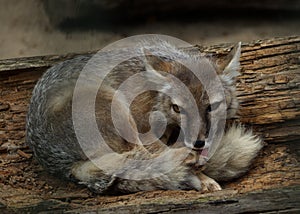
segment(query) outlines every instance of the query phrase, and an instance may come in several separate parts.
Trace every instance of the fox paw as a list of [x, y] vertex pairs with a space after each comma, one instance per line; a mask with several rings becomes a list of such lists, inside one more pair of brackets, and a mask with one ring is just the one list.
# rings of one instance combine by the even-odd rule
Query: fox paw
[[222, 190], [221, 186], [213, 179], [209, 177], [202, 173], [200, 173], [199, 176], [199, 178], [201, 182], [201, 191], [204, 192], [210, 192]]

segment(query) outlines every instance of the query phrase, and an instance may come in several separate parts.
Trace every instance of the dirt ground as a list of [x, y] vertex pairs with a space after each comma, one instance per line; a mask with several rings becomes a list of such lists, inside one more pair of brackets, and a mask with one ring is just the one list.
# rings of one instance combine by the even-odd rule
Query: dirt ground
[[133, 24], [115, 27], [111, 26], [111, 30], [91, 29], [67, 31], [59, 30], [52, 26], [45, 12], [41, 0], [0, 0], [0, 59], [30, 56], [76, 52], [81, 52], [99, 49], [112, 42], [125, 37], [138, 34], [153, 33], [170, 35], [184, 40], [193, 44], [211, 45], [221, 43], [244, 41], [250, 41], [256, 39], [269, 38], [278, 36], [295, 35], [300, 35], [300, 19], [296, 17], [287, 17], [288, 13], [278, 14], [275, 11], [261, 18], [249, 17], [241, 19], [232, 17], [227, 19], [220, 16], [217, 18], [213, 18], [206, 17], [204, 21], [201, 18], [186, 22], [179, 22], [176, 20], [167, 20], [160, 22], [151, 17], [145, 23]]

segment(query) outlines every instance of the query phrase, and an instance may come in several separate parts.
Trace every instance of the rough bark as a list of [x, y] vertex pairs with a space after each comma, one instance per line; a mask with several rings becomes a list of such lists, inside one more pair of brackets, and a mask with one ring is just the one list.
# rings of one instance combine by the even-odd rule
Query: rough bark
[[[290, 37], [261, 41], [257, 41], [247, 44], [243, 42], [241, 59], [242, 71], [237, 84], [237, 88], [240, 105], [239, 120], [254, 127], [259, 132], [260, 132], [266, 141], [271, 143], [284, 142], [288, 142], [292, 140], [300, 140], [300, 57], [300, 37]], [[14, 110], [16, 103], [15, 97], [10, 95], [17, 93], [17, 97], [24, 96], [24, 92], [28, 96], [21, 98], [27, 102], [30, 96], [30, 92], [34, 84], [41, 75], [47, 68], [56, 63], [75, 56], [79, 54], [68, 54], [70, 55], [35, 57], [4, 60], [0, 61], [0, 76], [2, 95], [0, 109], [7, 111]], [[201, 47], [197, 47], [203, 52], [216, 54], [220, 58], [228, 53], [232, 45], [221, 45], [207, 48]], [[25, 108], [25, 105], [19, 106], [16, 108]], [[23, 91], [14, 91], [19, 88]], [[15, 123], [14, 127], [19, 126]]]
[[33, 206], [4, 210], [8, 213], [18, 212], [23, 213], [55, 212], [60, 212], [64, 210], [69, 210], [69, 213], [99, 213], [103, 214], [110, 213], [126, 213], [130, 214], [139, 213], [189, 213], [187, 214], [202, 213], [206, 214], [213, 213], [229, 213], [233, 214], [242, 213], [278, 213], [296, 213], [300, 211], [299, 199], [300, 195], [300, 187], [284, 187], [286, 188], [251, 192], [253, 193], [239, 194], [235, 194], [231, 191], [224, 192], [221, 194], [208, 195], [210, 194], [203, 195], [197, 198], [192, 198], [188, 200], [178, 201], [170, 201], [162, 199], [159, 202], [154, 200], [153, 203], [149, 201], [143, 204], [136, 204], [130, 203], [127, 205], [118, 205], [113, 207], [109, 207], [89, 209], [86, 207], [71, 207], [69, 203], [57, 200], [45, 200]]
[[[124, 196], [94, 196], [87, 189], [57, 179], [44, 172], [32, 157], [31, 151], [24, 143], [25, 120], [28, 103], [35, 83], [45, 70], [54, 64], [78, 54], [73, 54], [61, 56], [47, 56], [4, 60], [0, 61], [0, 212], [13, 212], [37, 211], [54, 209], [58, 211], [69, 210], [76, 212], [80, 210], [96, 210], [106, 212], [128, 212], [135, 211], [148, 212], [185, 211], [200, 210], [211, 211], [226, 210], [231, 213], [252, 212], [256, 211], [270, 213], [274, 211], [290, 212], [300, 209], [297, 200], [299, 196], [299, 158], [300, 122], [300, 36], [289, 37], [243, 43], [241, 60], [242, 70], [237, 85], [239, 101], [241, 106], [238, 120], [254, 128], [255, 131], [263, 136], [267, 145], [253, 165], [252, 170], [245, 176], [232, 182], [221, 184], [226, 190], [217, 193], [203, 194], [193, 191], [159, 191], [133, 194]], [[191, 51], [200, 51], [214, 54], [222, 59], [233, 45], [225, 44], [212, 47], [197, 47]], [[260, 192], [246, 193], [261, 189], [274, 189]], [[258, 204], [255, 198], [259, 200]]]

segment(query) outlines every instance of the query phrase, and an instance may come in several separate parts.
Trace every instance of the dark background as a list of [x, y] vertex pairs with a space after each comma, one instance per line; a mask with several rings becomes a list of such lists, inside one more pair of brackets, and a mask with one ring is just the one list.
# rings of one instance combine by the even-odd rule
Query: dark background
[[153, 33], [170, 35], [184, 40], [193, 44], [208, 45], [240, 41], [245, 42], [258, 39], [300, 34], [300, 0], [285, 1], [281, 0], [253, 0], [249, 1], [239, 0], [222, 1], [218, 0], [211, 1], [205, 0], [190, 0], [186, 1], [180, 0], [0, 0], [0, 59], [27, 56], [68, 53], [69, 52], [81, 52], [99, 49], [112, 42], [125, 37], [138, 34]]

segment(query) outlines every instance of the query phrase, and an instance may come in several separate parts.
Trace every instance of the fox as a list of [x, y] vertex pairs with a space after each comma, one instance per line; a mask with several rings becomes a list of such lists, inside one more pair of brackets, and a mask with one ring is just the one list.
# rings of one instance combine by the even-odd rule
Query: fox
[[[175, 47], [167, 42], [159, 42], [159, 47], [153, 50], [149, 46], [143, 49], [144, 57], [135, 57], [119, 64], [109, 73], [101, 79], [102, 83], [99, 88], [89, 81], [79, 92], [82, 104], [82, 111], [74, 112], [73, 103], [74, 91], [81, 72], [93, 55], [79, 56], [65, 61], [51, 67], [42, 76], [35, 86], [32, 95], [29, 106], [26, 123], [26, 142], [33, 151], [35, 157], [46, 171], [63, 179], [69, 180], [85, 186], [97, 194], [127, 194], [141, 191], [164, 190], [183, 190], [214, 191], [222, 189], [218, 182], [227, 181], [238, 177], [246, 173], [250, 165], [262, 147], [262, 139], [240, 124], [234, 124], [228, 127], [212, 155], [204, 164], [200, 164], [199, 156], [206, 148], [206, 142], [211, 123], [212, 112], [221, 107], [220, 102], [224, 101], [226, 105], [225, 119], [234, 118], [238, 109], [238, 101], [235, 84], [239, 74], [241, 49], [240, 43], [230, 52], [224, 61], [220, 63], [206, 56], [202, 56]], [[87, 140], [91, 145], [87, 154], [80, 144], [74, 127], [73, 114], [78, 114], [84, 118], [86, 100], [84, 99], [91, 91], [97, 89], [94, 113], [98, 130], [109, 147], [109, 151], [96, 146], [92, 146], [94, 139]], [[218, 100], [218, 96], [214, 97], [209, 97], [202, 82], [185, 66], [168, 56], [166, 49], [179, 59], [188, 59], [197, 63], [203, 59], [215, 68], [224, 90], [225, 100]], [[145, 91], [137, 95], [129, 105], [124, 96], [114, 96], [124, 81], [136, 74], [140, 74], [140, 85], [145, 86], [155, 84], [157, 90]], [[199, 120], [199, 126], [191, 126], [194, 116], [190, 113], [189, 96], [177, 96], [178, 91], [174, 89], [174, 80], [169, 75], [175, 76], [187, 87], [194, 99]], [[116, 121], [112, 120], [112, 102], [118, 115], [117, 121], [129, 138], [123, 137], [115, 126]], [[206, 73], [207, 66], [200, 66], [201, 72]], [[192, 136], [191, 132], [197, 132], [196, 137]], [[165, 125], [165, 130], [160, 129], [161, 125]], [[119, 57], [113, 54], [108, 57]], [[152, 142], [144, 145], [144, 141]], [[164, 121], [160, 120], [163, 114]], [[183, 129], [183, 135], [179, 135]]]

